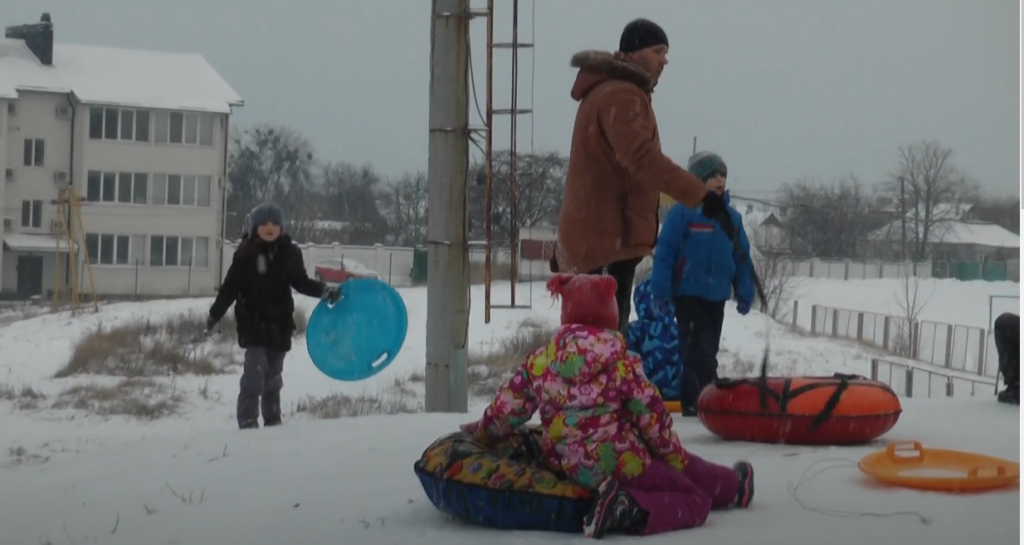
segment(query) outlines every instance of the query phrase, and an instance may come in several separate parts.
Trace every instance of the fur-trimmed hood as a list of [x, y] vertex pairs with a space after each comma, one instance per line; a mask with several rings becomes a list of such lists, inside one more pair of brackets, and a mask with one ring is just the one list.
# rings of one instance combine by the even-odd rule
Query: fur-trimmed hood
[[652, 92], [655, 84], [653, 78], [641, 67], [613, 53], [599, 50], [587, 50], [574, 54], [571, 60], [571, 66], [580, 69], [570, 95], [578, 102], [600, 83], [612, 79], [624, 80], [635, 84], [646, 92]]

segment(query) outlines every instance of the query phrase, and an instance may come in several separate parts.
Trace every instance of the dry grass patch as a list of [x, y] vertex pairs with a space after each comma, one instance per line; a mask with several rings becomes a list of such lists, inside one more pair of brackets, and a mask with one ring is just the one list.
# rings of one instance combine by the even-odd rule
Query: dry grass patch
[[490, 395], [494, 393], [495, 388], [523, 363], [530, 354], [549, 343], [557, 328], [551, 326], [532, 318], [527, 318], [521, 322], [512, 336], [500, 340], [496, 350], [482, 354], [471, 354], [468, 361], [470, 390], [474, 395]]
[[295, 413], [306, 413], [316, 418], [325, 419], [335, 419], [343, 417], [354, 417], [374, 415], [386, 415], [409, 414], [421, 412], [422, 408], [415, 390], [411, 388], [407, 382], [396, 378], [393, 386], [385, 391], [375, 395], [364, 393], [357, 396], [351, 396], [341, 393], [336, 393], [321, 397], [309, 396], [304, 400], [299, 402], [295, 408]]
[[47, 396], [31, 387], [27, 386], [16, 388], [8, 384], [0, 384], [0, 400], [8, 401], [13, 403], [15, 408], [21, 410], [30, 410], [38, 408], [40, 403], [45, 400]]
[[[218, 332], [208, 339], [205, 335], [207, 315], [201, 313], [184, 313], [160, 320], [146, 319], [109, 327], [102, 324], [84, 334], [76, 343], [68, 363], [56, 373], [55, 379], [78, 375], [100, 375], [133, 378], [187, 374], [191, 375], [208, 376], [224, 373], [230, 366], [238, 363], [233, 357], [233, 349], [237, 339], [236, 325], [233, 316], [227, 314], [218, 326]], [[304, 311], [297, 310], [295, 314], [298, 336], [305, 332], [307, 321]]]
[[184, 396], [173, 387], [147, 378], [127, 378], [112, 386], [96, 384], [76, 385], [60, 393], [52, 405], [52, 409], [74, 409], [101, 416], [127, 416], [143, 420], [153, 420], [177, 414], [185, 400]]
[[224, 371], [226, 362], [202, 346], [205, 321], [181, 316], [158, 322], [148, 319], [105, 328], [101, 323], [91, 331], [87, 332], [77, 341], [67, 364], [55, 374], [55, 379], [78, 375], [94, 375], [121, 376], [131, 378], [161, 376], [172, 374], [214, 375]]

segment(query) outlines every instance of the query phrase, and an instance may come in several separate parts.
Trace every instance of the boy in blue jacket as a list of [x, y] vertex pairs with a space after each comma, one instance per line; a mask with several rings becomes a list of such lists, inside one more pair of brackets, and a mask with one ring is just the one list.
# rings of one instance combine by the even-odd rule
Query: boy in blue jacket
[[727, 166], [719, 155], [709, 152], [700, 152], [689, 159], [688, 171], [705, 182], [707, 187], [721, 195], [727, 206], [728, 217], [713, 217], [715, 212], [676, 204], [667, 213], [655, 248], [651, 278], [652, 296], [660, 307], [669, 308], [668, 302], [673, 302], [680, 338], [680, 348], [684, 365], [681, 383], [683, 416], [695, 416], [697, 398], [703, 388], [717, 379], [718, 353], [726, 302], [735, 291], [738, 312], [743, 316], [749, 312], [756, 292], [752, 278], [749, 242], [742, 225], [742, 216], [729, 204], [729, 194], [726, 190]]

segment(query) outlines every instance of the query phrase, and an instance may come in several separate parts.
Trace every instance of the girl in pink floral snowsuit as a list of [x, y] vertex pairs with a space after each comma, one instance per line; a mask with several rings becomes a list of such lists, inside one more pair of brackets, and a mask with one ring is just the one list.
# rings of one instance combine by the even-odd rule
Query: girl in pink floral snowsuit
[[463, 426], [464, 431], [490, 438], [502, 438], [528, 422], [539, 411], [543, 429], [542, 444], [548, 466], [596, 492], [593, 506], [583, 522], [585, 535], [599, 539], [608, 531], [646, 535], [703, 525], [712, 508], [749, 505], [753, 492], [753, 466], [739, 461], [732, 469], [713, 464], [685, 451], [672, 427], [673, 422], [655, 386], [646, 379], [639, 355], [627, 351], [625, 341], [619, 332], [614, 279], [609, 276], [583, 275], [558, 275], [549, 281], [548, 290], [562, 298], [561, 325], [549, 344], [534, 352], [498, 391], [480, 421]]

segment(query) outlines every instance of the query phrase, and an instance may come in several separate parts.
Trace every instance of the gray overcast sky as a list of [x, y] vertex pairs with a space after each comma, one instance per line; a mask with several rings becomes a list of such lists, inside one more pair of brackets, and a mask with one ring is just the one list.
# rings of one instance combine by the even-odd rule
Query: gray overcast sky
[[[1015, 0], [537, 0], [535, 5], [537, 57], [522, 53], [520, 107], [529, 107], [532, 86], [536, 123], [520, 121], [520, 149], [546, 149], [567, 152], [575, 106], [568, 94], [575, 72], [567, 66], [572, 53], [587, 48], [615, 49], [622, 25], [639, 15], [658, 21], [670, 35], [670, 64], [654, 96], [665, 150], [679, 162], [686, 161], [695, 135], [699, 146], [721, 152], [730, 166], [731, 187], [752, 196], [803, 176], [829, 180], [852, 172], [866, 182], [881, 181], [895, 166], [898, 145], [924, 138], [937, 139], [955, 151], [955, 160], [992, 193], [1017, 195], [1020, 170], [1019, 3]], [[321, 159], [375, 164], [379, 172], [391, 176], [426, 168], [430, 0], [174, 0], [3, 0], [3, 26], [36, 21], [44, 10], [52, 13], [57, 41], [202, 53], [245, 99], [247, 106], [238, 112], [238, 124], [258, 122], [286, 123], [311, 138]], [[509, 53], [496, 53], [496, 107], [507, 107], [511, 65]], [[482, 108], [485, 26], [482, 20], [473, 24], [473, 51]], [[531, 1], [522, 0], [521, 40], [531, 40]], [[511, 12], [502, 10], [496, 23], [499, 41], [509, 40]], [[496, 126], [496, 146], [508, 146], [507, 122]]]

